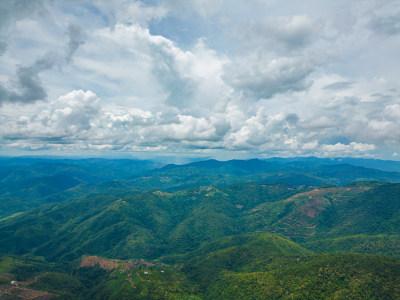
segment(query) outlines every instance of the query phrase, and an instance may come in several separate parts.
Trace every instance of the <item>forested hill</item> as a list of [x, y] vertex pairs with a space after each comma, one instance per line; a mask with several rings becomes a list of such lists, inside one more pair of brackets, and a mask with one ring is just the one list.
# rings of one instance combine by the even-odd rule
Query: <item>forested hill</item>
[[400, 167], [398, 172], [392, 172], [369, 168], [348, 164], [344, 164], [339, 161], [327, 163], [323, 160], [315, 159], [294, 161], [290, 159], [286, 160], [264, 160], [254, 159], [252, 160], [232, 160], [223, 162], [214, 160], [201, 161], [183, 165], [168, 165], [162, 168], [146, 172], [146, 176], [137, 178], [131, 182], [135, 185], [147, 189], [156, 187], [163, 189], [179, 189], [186, 188], [190, 186], [209, 185], [228, 185], [237, 182], [285, 183], [297, 186], [302, 185], [307, 185], [318, 186], [324, 184], [344, 185], [356, 181], [373, 181], [396, 182], [400, 182]]
[[[0, 224], [0, 252], [22, 255], [28, 254], [42, 256], [52, 260], [66, 259], [74, 259], [84, 254], [94, 254], [112, 257], [128, 258], [132, 256], [153, 259], [162, 256], [195, 250], [201, 243], [232, 235], [256, 232], [267, 232], [280, 234], [300, 243], [311, 243], [317, 239], [333, 239], [363, 234], [380, 236], [382, 241], [393, 235], [392, 241], [398, 245], [400, 203], [400, 184], [366, 182], [353, 184], [342, 187], [323, 186], [318, 188], [310, 187], [296, 187], [283, 184], [261, 184], [253, 183], [235, 184], [228, 187], [207, 186], [172, 192], [157, 190], [140, 193], [136, 192], [118, 196], [98, 194], [88, 194], [73, 202], [50, 204], [4, 220]], [[398, 250], [388, 254], [400, 258]]]
[[[123, 194], [127, 192], [157, 189], [173, 191], [199, 186], [228, 186], [235, 183], [249, 182], [268, 183], [282, 183], [297, 186], [305, 185], [318, 186], [325, 184], [331, 184], [341, 186], [356, 181], [400, 182], [400, 172], [387, 171], [362, 167], [361, 165], [375, 165], [388, 169], [388, 163], [377, 162], [370, 160], [346, 160], [346, 165], [340, 160], [319, 159], [313, 158], [253, 160], [237, 160], [223, 161], [209, 160], [180, 165], [166, 165], [153, 161], [147, 161], [123, 159], [82, 159], [0, 158], [0, 219], [48, 203], [73, 201], [86, 194], [94, 192], [117, 195]], [[391, 170], [397, 165], [394, 161]], [[354, 161], [357, 165], [348, 164]]]
[[0, 292], [12, 299], [23, 299], [27, 294], [66, 299], [250, 299], [270, 298], [329, 299], [398, 299], [400, 294], [400, 192], [399, 173], [367, 168], [338, 162], [309, 158], [305, 159], [235, 160], [223, 162], [211, 160], [179, 165], [161, 165], [153, 162], [93, 160], [66, 161], [10, 160], [1, 162], [0, 177]]

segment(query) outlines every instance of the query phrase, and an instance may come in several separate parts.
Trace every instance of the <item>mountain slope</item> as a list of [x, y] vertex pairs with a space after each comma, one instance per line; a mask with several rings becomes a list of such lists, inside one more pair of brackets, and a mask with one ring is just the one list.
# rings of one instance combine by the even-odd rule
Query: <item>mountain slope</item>
[[260, 203], [272, 203], [308, 189], [304, 188], [295, 188], [285, 185], [240, 184], [226, 188], [208, 187], [193, 188], [173, 193], [157, 191], [126, 195], [120, 198], [110, 195], [88, 195], [75, 202], [51, 204], [0, 222], [0, 238], [3, 242], [0, 246], [0, 252], [7, 253], [24, 254], [28, 253], [44, 256], [54, 260], [62, 258], [76, 258], [83, 254], [105, 255], [110, 257], [117, 256], [122, 258], [132, 256], [154, 258], [166, 253], [183, 253], [194, 249], [202, 242], [248, 231], [242, 217]]
[[294, 187], [282, 184], [263, 185], [254, 183], [236, 184], [226, 187], [202, 187], [173, 192], [164, 192], [159, 190], [141, 193], [124, 191], [107, 195], [88, 194], [77, 201], [51, 204], [27, 212], [0, 222], [0, 252], [7, 253], [40, 255], [52, 260], [71, 259], [87, 254], [126, 258], [134, 256], [152, 259], [169, 254], [181, 254], [196, 249], [201, 243], [232, 235], [256, 232], [264, 232], [277, 233], [298, 242], [306, 243], [322, 239], [342, 237], [359, 234], [378, 235], [378, 234], [399, 235], [400, 184], [365, 182], [342, 187], [323, 186], [319, 188], [301, 187]]
[[201, 247], [190, 255], [191, 259], [186, 262], [183, 270], [191, 281], [197, 283], [204, 294], [204, 299], [244, 299], [295, 298], [314, 299], [359, 298], [363, 299], [375, 297], [393, 299], [400, 296], [399, 286], [400, 261], [376, 256], [355, 254], [320, 254], [316, 255], [292, 242], [275, 235], [267, 234], [256, 234], [258, 235], [238, 236], [223, 239]]
[[[103, 192], [107, 194], [115, 192], [119, 196], [127, 195], [133, 191], [141, 191], [157, 189], [175, 191], [197, 186], [228, 186], [235, 183], [251, 182], [268, 183], [283, 183], [298, 186], [304, 185], [317, 186], [325, 184], [343, 185], [353, 181], [372, 180], [396, 182], [400, 181], [400, 172], [389, 172], [341, 163], [342, 161], [351, 162], [351, 160], [304, 158], [258, 160], [260, 159], [220, 161], [212, 160], [202, 161], [181, 165], [169, 165], [156, 169], [162, 165], [158, 162], [122, 159], [82, 159], [78, 160], [66, 159], [20, 158], [0, 158], [0, 219], [47, 203], [69, 201], [73, 201], [91, 191], [99, 193]], [[364, 162], [368, 165], [374, 163], [361, 160], [354, 160], [360, 165]], [[85, 183], [79, 188], [74, 189], [79, 183]]]
[[304, 257], [276, 257], [260, 261], [261, 267], [247, 271], [241, 270], [237, 271], [227, 270], [220, 272], [207, 272], [208, 268], [213, 269], [205, 260], [202, 271], [211, 276], [201, 281], [205, 299], [375, 299], [396, 299], [400, 296], [398, 279], [400, 275], [400, 262], [397, 260], [358, 254], [322, 254]]
[[[327, 210], [323, 212], [321, 216], [324, 220], [325, 225], [322, 229], [320, 235], [335, 237], [338, 236], [360, 234], [360, 233], [374, 235], [382, 233], [391, 234], [398, 234], [400, 221], [400, 184], [394, 183], [385, 183], [361, 193], [350, 199], [345, 198], [339, 201], [333, 201], [331, 207]], [[354, 187], [348, 187], [349, 190]]]

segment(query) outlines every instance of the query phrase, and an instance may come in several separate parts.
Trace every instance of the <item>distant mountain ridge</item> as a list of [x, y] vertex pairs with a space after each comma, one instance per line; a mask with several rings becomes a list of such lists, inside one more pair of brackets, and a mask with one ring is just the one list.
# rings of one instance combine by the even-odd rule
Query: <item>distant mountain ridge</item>
[[380, 170], [383, 171], [396, 172], [400, 172], [400, 161], [386, 160], [377, 159], [359, 158], [344, 157], [332, 158], [320, 158], [309, 156], [311, 157], [278, 158], [278, 157], [265, 159], [267, 161], [273, 162], [288, 163], [292, 161], [294, 162], [313, 163], [328, 164], [326, 165], [337, 164], [347, 164]]
[[[175, 191], [197, 186], [228, 186], [235, 183], [246, 182], [273, 183], [284, 183], [296, 186], [306, 185], [315, 186], [330, 184], [341, 186], [354, 181], [371, 181], [400, 182], [400, 172], [390, 172], [342, 163], [344, 159], [322, 159], [310, 157], [306, 158], [281, 158], [219, 161], [215, 160], [198, 161], [182, 165], [169, 164], [165, 166], [159, 162], [122, 159], [75, 159], [15, 158], [0, 158], [0, 218], [51, 202], [73, 201], [91, 190], [107, 192], [126, 193], [123, 191], [142, 191], [156, 189]], [[346, 161], [353, 161], [359, 164], [370, 165], [376, 161], [357, 159], [346, 159]], [[80, 184], [79, 188], [71, 191], [67, 190]], [[386, 166], [389, 162], [377, 162]], [[393, 167], [397, 162], [392, 162]]]
[[310, 159], [305, 160], [283, 159], [260, 160], [259, 159], [245, 160], [236, 160], [224, 161], [210, 160], [190, 163], [183, 165], [177, 165], [171, 164], [158, 169], [147, 171], [143, 176], [132, 180], [132, 184], [140, 188], [148, 189], [155, 188], [176, 190], [192, 186], [207, 185], [227, 185], [238, 182], [283, 183], [287, 183], [293, 185], [309, 185], [318, 186], [324, 184], [344, 185], [356, 181], [371, 181], [400, 182], [400, 172], [392, 172], [384, 171], [346, 164], [340, 162], [327, 164], [321, 163], [327, 161], [324, 159]]

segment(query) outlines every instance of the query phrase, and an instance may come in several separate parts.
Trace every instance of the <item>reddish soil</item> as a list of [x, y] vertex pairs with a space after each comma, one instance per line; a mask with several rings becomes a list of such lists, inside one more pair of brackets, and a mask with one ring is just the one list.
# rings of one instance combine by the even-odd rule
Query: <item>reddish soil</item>
[[53, 298], [57, 296], [59, 296], [58, 295], [36, 290], [25, 288], [8, 285], [5, 285], [0, 287], [0, 291], [4, 294], [0, 294], [0, 298], [4, 297], [2, 296], [8, 297], [8, 299], [27, 299], [44, 300]]
[[121, 261], [117, 260], [112, 260], [95, 256], [83, 256], [81, 262], [80, 267], [93, 267], [98, 264], [100, 268], [107, 270], [112, 270], [120, 266], [121, 266]]
[[128, 270], [133, 266], [143, 265], [147, 267], [157, 266], [156, 265], [156, 264], [151, 262], [145, 261], [139, 260], [141, 261], [130, 261], [128, 262], [116, 259], [109, 259], [96, 256], [83, 256], [81, 262], [80, 267], [92, 267], [98, 264], [100, 268], [110, 271], [119, 267], [123, 270]]
[[49, 299], [55, 297], [56, 295], [46, 293], [48, 292], [34, 290], [30, 289], [21, 289], [19, 294], [17, 295], [20, 297], [24, 299]]

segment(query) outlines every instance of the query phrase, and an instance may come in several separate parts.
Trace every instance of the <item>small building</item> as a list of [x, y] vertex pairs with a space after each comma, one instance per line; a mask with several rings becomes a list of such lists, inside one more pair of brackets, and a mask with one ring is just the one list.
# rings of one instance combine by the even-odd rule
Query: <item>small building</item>
[[18, 284], [17, 281], [13, 281], [15, 280], [11, 281], [11, 283], [9, 284], [13, 285], [17, 285]]
[[150, 273], [148, 271], [144, 271], [144, 274], [147, 275]]

